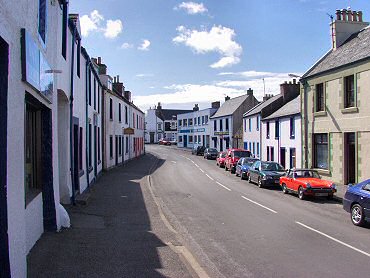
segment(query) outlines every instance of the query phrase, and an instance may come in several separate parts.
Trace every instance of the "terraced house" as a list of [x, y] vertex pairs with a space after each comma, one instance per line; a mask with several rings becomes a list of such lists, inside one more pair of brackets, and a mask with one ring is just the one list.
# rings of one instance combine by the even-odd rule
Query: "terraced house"
[[331, 23], [332, 39], [332, 48], [305, 73], [301, 79], [301, 90], [303, 149], [303, 166], [318, 169], [322, 176], [338, 183], [345, 184], [361, 181], [369, 177], [370, 167], [370, 159], [368, 155], [370, 151], [370, 127], [367, 123], [370, 119], [370, 29], [367, 22], [363, 22], [361, 11], [337, 10], [335, 20]]

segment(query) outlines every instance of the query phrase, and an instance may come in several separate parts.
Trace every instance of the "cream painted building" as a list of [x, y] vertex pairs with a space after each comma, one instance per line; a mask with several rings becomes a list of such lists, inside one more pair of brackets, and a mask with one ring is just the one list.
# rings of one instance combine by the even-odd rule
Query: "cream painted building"
[[362, 19], [362, 13], [349, 10], [337, 10], [335, 19], [330, 28], [333, 32], [332, 49], [301, 77], [302, 132], [303, 152], [302, 164], [305, 167], [318, 169], [322, 176], [337, 183], [344, 184], [359, 182], [370, 177], [370, 159], [368, 155], [370, 151], [370, 126], [366, 124], [370, 119], [370, 28]]

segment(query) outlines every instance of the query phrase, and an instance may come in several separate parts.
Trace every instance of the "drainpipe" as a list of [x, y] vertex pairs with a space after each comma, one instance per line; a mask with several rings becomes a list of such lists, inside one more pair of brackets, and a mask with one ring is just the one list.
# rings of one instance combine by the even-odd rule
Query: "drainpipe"
[[89, 187], [89, 151], [88, 138], [89, 134], [90, 130], [89, 132], [88, 113], [89, 97], [90, 88], [89, 86], [91, 77], [89, 73], [89, 69], [91, 65], [91, 61], [89, 57], [90, 56], [87, 56], [86, 67], [86, 99], [85, 111], [86, 121], [85, 131], [86, 151], [85, 159], [86, 165], [86, 171], [87, 187]]
[[72, 195], [71, 200], [73, 205], [75, 205], [75, 191], [74, 174], [74, 170], [75, 164], [74, 166], [73, 151], [72, 149], [73, 145], [73, 106], [74, 96], [73, 98], [74, 92], [74, 64], [75, 46], [76, 26], [74, 25], [72, 41], [72, 45], [71, 66], [71, 72], [70, 93], [70, 162], [71, 168], [70, 166], [71, 177], [72, 191]]

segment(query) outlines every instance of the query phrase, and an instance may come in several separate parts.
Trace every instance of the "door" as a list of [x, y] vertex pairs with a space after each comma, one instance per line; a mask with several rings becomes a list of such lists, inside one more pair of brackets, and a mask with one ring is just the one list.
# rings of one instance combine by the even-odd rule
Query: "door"
[[79, 186], [79, 125], [75, 124], [73, 124], [73, 177], [74, 189], [75, 191], [79, 191], [80, 187]]
[[223, 140], [224, 139], [220, 138], [220, 151], [223, 151]]
[[356, 183], [356, 138], [355, 133], [345, 133], [344, 136], [344, 143], [345, 161], [344, 159], [345, 167], [345, 180], [346, 184], [352, 183]]
[[8, 91], [8, 75], [9, 53], [8, 44], [0, 37], [0, 113], [0, 277], [10, 277], [9, 251], [8, 240], [8, 229], [7, 206], [7, 130], [7, 113]]
[[187, 135], [184, 135], [183, 138], [184, 146], [186, 149], [187, 145]]
[[154, 132], [150, 132], [150, 144], [153, 144], [154, 142], [155, 133]]
[[98, 173], [97, 172], [97, 157], [98, 159], [97, 155], [98, 141], [97, 129], [97, 126], [94, 126], [94, 174], [96, 179]]
[[203, 135], [202, 138], [202, 145], [206, 147], [207, 147], [205, 139], [205, 135]]
[[281, 147], [280, 150], [280, 163], [284, 168], [285, 170], [286, 166], [286, 149], [283, 147]]
[[118, 143], [119, 137], [117, 136], [115, 136], [115, 165], [119, 165], [118, 164], [119, 155], [118, 157], [119, 150], [119, 141]]

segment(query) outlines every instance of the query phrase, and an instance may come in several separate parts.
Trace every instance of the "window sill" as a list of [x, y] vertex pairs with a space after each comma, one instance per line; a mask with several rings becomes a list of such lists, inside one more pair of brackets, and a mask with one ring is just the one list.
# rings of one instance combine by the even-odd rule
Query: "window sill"
[[79, 177], [82, 177], [84, 174], [84, 170], [80, 170], [79, 173]]
[[341, 111], [343, 114], [352, 113], [358, 113], [359, 111], [358, 107], [351, 107], [347, 108], [341, 109]]
[[316, 111], [318, 112], [314, 112], [314, 117], [322, 117], [327, 116], [327, 112], [325, 111]]

